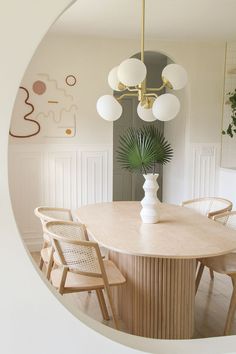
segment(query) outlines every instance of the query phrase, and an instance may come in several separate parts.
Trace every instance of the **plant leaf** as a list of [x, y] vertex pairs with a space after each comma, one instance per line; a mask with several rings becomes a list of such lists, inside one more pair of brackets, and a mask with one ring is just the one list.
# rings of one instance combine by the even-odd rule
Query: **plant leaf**
[[165, 139], [163, 135], [156, 127], [152, 126], [147, 126], [142, 128], [137, 129], [133, 128], [129, 128], [124, 135], [120, 136], [120, 145], [117, 151], [117, 161], [120, 163], [122, 168], [129, 170], [131, 172], [139, 172], [146, 173], [151, 170], [156, 163], [164, 164], [170, 161], [173, 156], [173, 151], [169, 143]]

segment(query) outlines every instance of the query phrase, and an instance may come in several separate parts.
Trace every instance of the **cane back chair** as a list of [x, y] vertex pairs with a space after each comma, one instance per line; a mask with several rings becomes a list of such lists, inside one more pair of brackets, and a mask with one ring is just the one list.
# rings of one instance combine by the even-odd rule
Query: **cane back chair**
[[[108, 313], [103, 293], [103, 288], [106, 292], [115, 326], [118, 329], [118, 322], [111, 294], [110, 286], [120, 285], [125, 283], [125, 279], [117, 267], [109, 260], [102, 259], [100, 248], [96, 242], [78, 239], [78, 234], [83, 226], [76, 223], [71, 222], [53, 221], [45, 224], [44, 229], [51, 241], [55, 252], [55, 256], [59, 261], [59, 266], [51, 271], [51, 281], [54, 287], [57, 288], [61, 295], [69, 293], [95, 290], [103, 317], [106, 320], [110, 319]], [[58, 262], [55, 258], [55, 263], [58, 264]]]
[[[232, 281], [233, 286], [233, 290], [232, 294], [229, 308], [226, 321], [224, 332], [225, 335], [229, 335], [231, 330], [234, 317], [236, 309], [236, 250], [235, 252], [220, 256], [203, 259], [201, 259], [201, 263], [198, 272], [196, 282], [196, 293], [199, 286], [203, 271], [205, 266], [213, 271], [230, 276]], [[236, 237], [236, 211], [230, 211], [232, 212], [227, 212], [214, 216], [214, 220], [221, 223], [227, 227], [235, 229], [235, 239]]]
[[218, 197], [203, 197], [205, 198], [200, 198], [189, 200], [182, 202], [182, 206], [190, 208], [198, 212], [203, 215], [207, 216], [209, 218], [213, 218], [215, 215], [220, 214], [227, 211], [231, 211], [232, 209], [232, 202], [226, 199]]
[[[72, 216], [71, 211], [70, 209], [41, 206], [37, 207], [34, 211], [35, 214], [40, 220], [43, 228], [46, 222], [56, 220], [68, 221], [72, 221]], [[43, 243], [42, 248], [40, 254], [39, 268], [42, 270], [43, 268], [43, 264], [46, 268], [46, 275], [47, 279], [49, 279], [53, 261], [53, 250], [51, 246], [50, 240], [47, 234], [43, 233]], [[86, 233], [85, 236], [85, 240], [87, 236], [87, 234]]]
[[[200, 198], [189, 200], [182, 202], [182, 206], [192, 209], [199, 213], [208, 217], [209, 218], [213, 219], [214, 216], [220, 214], [224, 212], [231, 211], [233, 206], [232, 202], [224, 198], [216, 197], [203, 197], [205, 198]], [[214, 274], [212, 270], [210, 270], [210, 275], [212, 280], [214, 278]]]

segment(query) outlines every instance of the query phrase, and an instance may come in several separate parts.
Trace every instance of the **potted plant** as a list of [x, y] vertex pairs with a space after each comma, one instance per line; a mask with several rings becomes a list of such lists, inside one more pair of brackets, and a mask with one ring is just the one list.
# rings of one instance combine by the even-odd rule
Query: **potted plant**
[[156, 172], [156, 168], [157, 164], [165, 164], [171, 160], [173, 156], [173, 150], [160, 131], [154, 125], [150, 125], [139, 128], [129, 128], [124, 135], [120, 136], [120, 145], [117, 151], [117, 160], [121, 165], [121, 167], [133, 173], [141, 173], [144, 175], [145, 181], [143, 188], [145, 192], [145, 196], [141, 202], [142, 206], [141, 216], [144, 223], [155, 223], [159, 221], [157, 191], [159, 187], [157, 183], [158, 174]]
[[229, 102], [231, 106], [231, 121], [228, 126], [227, 129], [223, 130], [222, 129], [222, 134], [225, 135], [229, 135], [232, 139], [235, 133], [236, 135], [236, 88], [233, 92], [229, 92], [227, 95], [229, 96]]

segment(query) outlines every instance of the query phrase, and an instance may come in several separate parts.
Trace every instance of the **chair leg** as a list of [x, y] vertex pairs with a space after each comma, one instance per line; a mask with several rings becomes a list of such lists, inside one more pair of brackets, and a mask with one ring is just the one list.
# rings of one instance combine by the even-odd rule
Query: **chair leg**
[[112, 297], [109, 285], [105, 283], [105, 287], [108, 298], [108, 299], [110, 306], [111, 310], [113, 319], [114, 320], [115, 328], [118, 330], [119, 329], [118, 318], [117, 319], [115, 308]]
[[229, 335], [231, 330], [233, 320], [236, 309], [236, 287], [234, 284], [233, 292], [231, 298], [230, 304], [227, 316], [227, 318], [224, 331], [224, 335]]
[[197, 273], [199, 262], [200, 262], [197, 258], [196, 263], [196, 271]]
[[100, 289], [96, 290], [96, 292], [99, 304], [102, 314], [104, 320], [108, 321], [110, 319], [107, 308], [104, 297], [102, 290], [103, 289]]
[[204, 266], [201, 262], [199, 268], [199, 269], [197, 274], [195, 288], [195, 293], [197, 293], [198, 289], [200, 283], [204, 268]]
[[68, 271], [68, 268], [67, 267], [63, 267], [62, 276], [61, 274], [61, 279], [58, 291], [59, 291], [59, 292], [62, 296], [64, 292], [64, 288], [65, 284]]
[[[41, 271], [43, 269], [44, 261], [41, 256], [40, 254], [39, 268]], [[45, 241], [43, 241], [42, 249], [46, 248], [47, 246], [47, 242]]]
[[209, 269], [210, 275], [211, 280], [214, 280], [214, 273], [212, 269]]
[[44, 263], [44, 262], [41, 256], [40, 255], [39, 268], [41, 271], [42, 271]]
[[236, 281], [231, 275], [232, 286], [234, 287], [236, 283]]
[[53, 248], [50, 253], [49, 260], [46, 271], [46, 277], [49, 281], [51, 273], [53, 266], [53, 262], [54, 264], [53, 259], [53, 252], [54, 254]]

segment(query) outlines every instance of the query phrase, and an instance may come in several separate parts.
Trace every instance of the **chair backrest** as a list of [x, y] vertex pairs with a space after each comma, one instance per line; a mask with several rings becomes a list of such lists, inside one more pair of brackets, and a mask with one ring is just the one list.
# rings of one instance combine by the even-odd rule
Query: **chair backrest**
[[221, 223], [226, 226], [236, 230], [236, 211], [231, 211], [227, 212], [220, 214], [214, 216], [213, 219], [214, 220]]
[[86, 232], [84, 225], [72, 222], [54, 221], [49, 221], [44, 226], [44, 231], [51, 240], [55, 252], [61, 264], [68, 268], [70, 271], [82, 274], [91, 276], [102, 277], [104, 272], [102, 259], [99, 247], [97, 243], [86, 240], [85, 236]]
[[226, 199], [218, 197], [204, 197], [206, 198], [201, 198], [185, 201], [182, 204], [182, 206], [190, 208], [195, 210], [200, 213], [200, 214], [205, 215], [211, 218], [216, 215], [224, 212], [231, 211], [233, 206], [232, 202]]
[[35, 215], [39, 218], [43, 227], [46, 222], [56, 220], [69, 221], [73, 221], [71, 211], [70, 209], [61, 208], [49, 207], [39, 206], [41, 207], [37, 207], [34, 211]]

